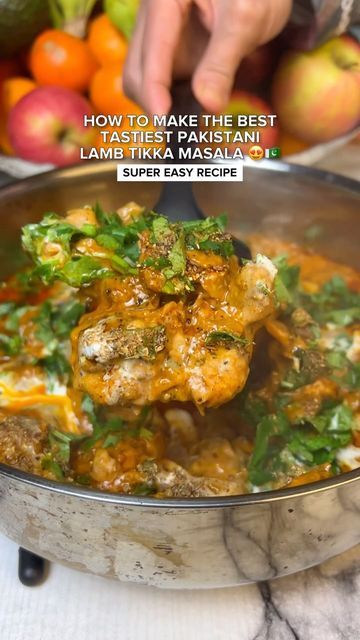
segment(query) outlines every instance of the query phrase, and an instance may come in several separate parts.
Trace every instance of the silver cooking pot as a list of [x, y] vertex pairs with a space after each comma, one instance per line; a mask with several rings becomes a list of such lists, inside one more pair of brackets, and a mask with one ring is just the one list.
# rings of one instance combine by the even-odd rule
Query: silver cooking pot
[[[360, 470], [306, 486], [250, 495], [214, 498], [157, 500], [152, 498], [108, 494], [50, 481], [30, 475], [0, 464], [0, 531], [23, 547], [52, 561], [99, 575], [166, 588], [222, 587], [269, 579], [292, 573], [323, 561], [360, 542]], [[243, 237], [254, 231], [302, 242], [311, 236], [314, 248], [335, 259], [360, 267], [359, 249], [360, 225], [360, 191], [358, 183], [314, 170], [270, 162], [259, 166], [245, 167], [245, 183], [206, 183], [195, 185], [200, 205], [209, 215], [228, 211], [231, 230]], [[150, 183], [116, 184], [116, 165], [90, 163], [24, 180], [0, 191], [0, 214], [1, 226], [0, 249], [2, 275], [15, 269], [20, 226], [38, 219], [46, 211], [64, 212], [68, 209], [98, 201], [106, 208], [114, 208], [129, 200], [135, 200], [149, 207], [158, 199], [159, 185]]]

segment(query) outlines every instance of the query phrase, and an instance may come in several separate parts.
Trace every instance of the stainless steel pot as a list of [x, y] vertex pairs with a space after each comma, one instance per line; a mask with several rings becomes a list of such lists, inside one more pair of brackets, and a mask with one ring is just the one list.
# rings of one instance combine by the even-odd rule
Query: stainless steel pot
[[[0, 464], [0, 530], [20, 545], [50, 560], [99, 575], [167, 588], [221, 587], [268, 579], [291, 573], [321, 562], [360, 542], [360, 470], [307, 486], [260, 494], [222, 498], [162, 500], [106, 494], [48, 481]], [[302, 241], [310, 228], [320, 231], [313, 243], [315, 248], [334, 258], [360, 267], [358, 243], [360, 235], [360, 191], [358, 183], [317, 171], [271, 162], [260, 167], [246, 167], [244, 184], [229, 183], [199, 184], [196, 188], [201, 208], [210, 214], [229, 212], [231, 230], [241, 235], [256, 231]], [[98, 201], [105, 207], [112, 208], [130, 200], [136, 200], [148, 206], [157, 201], [159, 185], [147, 183], [117, 184], [114, 164], [87, 164], [25, 180], [2, 190], [0, 196], [0, 217], [2, 228], [0, 242], [2, 274], [13, 269], [19, 229], [23, 224], [39, 218], [44, 211], [55, 210], [62, 213], [67, 209]]]

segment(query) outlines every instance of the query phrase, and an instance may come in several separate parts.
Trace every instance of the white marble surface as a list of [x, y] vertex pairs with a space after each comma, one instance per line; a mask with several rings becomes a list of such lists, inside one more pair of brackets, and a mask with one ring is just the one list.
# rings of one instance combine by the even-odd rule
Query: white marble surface
[[194, 591], [161, 591], [154, 588], [115, 582], [73, 571], [57, 565], [52, 566], [47, 580], [41, 587], [25, 588], [17, 580], [17, 546], [0, 535], [0, 640], [161, 640], [357, 640], [360, 635], [360, 546], [318, 567], [267, 583], [220, 590]]

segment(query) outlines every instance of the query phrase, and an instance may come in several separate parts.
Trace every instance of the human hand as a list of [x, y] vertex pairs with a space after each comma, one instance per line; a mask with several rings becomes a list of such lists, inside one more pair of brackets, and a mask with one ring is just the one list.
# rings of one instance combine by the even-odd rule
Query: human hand
[[285, 27], [291, 11], [292, 0], [142, 0], [136, 28], [125, 67], [124, 84], [126, 93], [150, 113], [164, 114], [169, 112], [171, 105], [170, 89], [174, 78], [192, 77], [192, 87], [195, 97], [207, 112], [221, 112], [227, 105], [233, 85], [236, 71], [242, 59], [256, 48], [272, 39]]

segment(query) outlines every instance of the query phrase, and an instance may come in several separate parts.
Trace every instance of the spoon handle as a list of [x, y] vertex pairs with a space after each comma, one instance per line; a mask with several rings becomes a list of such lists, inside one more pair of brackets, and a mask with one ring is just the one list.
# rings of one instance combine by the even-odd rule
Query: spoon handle
[[[195, 115], [199, 117], [202, 111], [201, 106], [195, 98], [192, 91], [190, 83], [187, 81], [186, 81], [173, 85], [172, 94], [172, 107], [171, 114], [178, 118], [182, 116], [190, 116]], [[172, 163], [184, 164], [190, 161], [188, 160], [180, 158], [180, 152], [189, 149], [194, 149], [196, 145], [195, 143], [185, 143], [181, 141], [179, 142], [177, 134], [180, 130], [184, 130], [188, 136], [193, 132], [197, 133], [199, 128], [198, 126], [192, 127], [191, 126], [185, 127], [172, 127], [173, 134], [170, 146], [174, 159]]]
[[[163, 182], [162, 189], [159, 200], [155, 207], [155, 211], [168, 217], [171, 222], [188, 221], [205, 218], [204, 214], [198, 206], [193, 191], [193, 186], [191, 182], [175, 182]], [[172, 91], [173, 99], [172, 114], [178, 117], [195, 114], [199, 116], [201, 113], [201, 107], [194, 97], [189, 82], [183, 82], [174, 86]], [[183, 144], [179, 142], [177, 134], [180, 129], [177, 127], [172, 127], [173, 133], [171, 140], [170, 147], [173, 158], [168, 162], [171, 164], [183, 164], [187, 162], [180, 155], [180, 150], [196, 147], [195, 143]], [[251, 253], [249, 248], [243, 241], [233, 238], [235, 252], [239, 259], [251, 259]], [[189, 134], [193, 131], [198, 131], [198, 127], [193, 128], [189, 127], [185, 130]]]
[[[175, 222], [180, 220], [184, 221], [188, 221], [203, 217], [203, 215], [196, 202], [193, 192], [193, 187], [191, 182], [170, 181], [163, 183], [162, 191], [158, 202], [154, 209], [159, 213], [166, 215], [171, 221]], [[201, 111], [201, 106], [195, 99], [192, 92], [190, 83], [186, 81], [174, 85], [172, 92], [173, 103], [171, 114], [177, 117], [181, 116], [200, 115]], [[189, 127], [185, 128], [174, 127], [169, 128], [173, 133], [169, 147], [172, 152], [173, 159], [169, 160], [169, 164], [184, 164], [188, 161], [181, 156], [181, 151], [194, 147], [194, 144], [185, 144], [178, 140], [178, 133], [180, 129], [186, 131], [187, 135], [198, 129]]]

